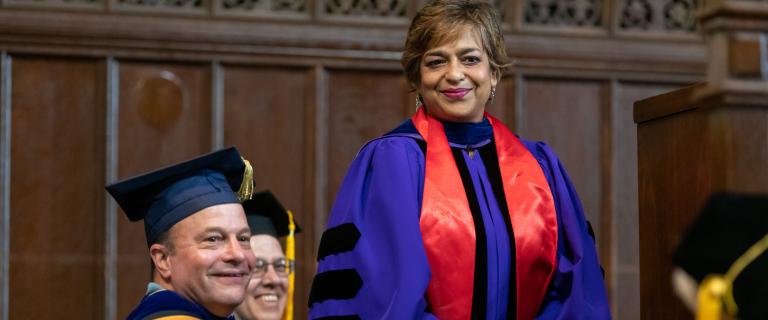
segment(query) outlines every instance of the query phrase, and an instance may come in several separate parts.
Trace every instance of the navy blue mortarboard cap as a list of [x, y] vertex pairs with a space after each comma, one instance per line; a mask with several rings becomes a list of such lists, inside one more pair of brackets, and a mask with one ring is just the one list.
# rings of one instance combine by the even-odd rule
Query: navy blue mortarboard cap
[[[253, 193], [253, 199], [243, 202], [243, 205], [252, 235], [267, 234], [276, 237], [282, 237], [288, 235], [289, 231], [289, 219], [286, 210], [271, 192], [268, 190], [257, 193]], [[295, 233], [301, 232], [300, 228], [296, 225]]]
[[[239, 189], [244, 178], [246, 166], [237, 149], [232, 147], [218, 151], [118, 182], [107, 186], [107, 190], [117, 202], [131, 221], [144, 220], [146, 237], [148, 245], [155, 243], [160, 235], [185, 218], [201, 210], [215, 205], [231, 203], [241, 203], [235, 191]], [[247, 173], [245, 179], [252, 179]]]

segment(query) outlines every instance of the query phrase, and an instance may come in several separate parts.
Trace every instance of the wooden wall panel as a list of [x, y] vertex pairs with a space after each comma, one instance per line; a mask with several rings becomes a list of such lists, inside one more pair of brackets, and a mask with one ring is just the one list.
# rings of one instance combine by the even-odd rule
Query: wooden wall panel
[[227, 66], [224, 72], [224, 145], [237, 145], [240, 151], [253, 165], [256, 190], [270, 189], [280, 200], [287, 209], [292, 210], [297, 223], [303, 230], [296, 237], [297, 267], [295, 305], [295, 318], [303, 320], [307, 316], [306, 303], [315, 269], [316, 246], [314, 242], [314, 212], [311, 204], [312, 194], [306, 194], [304, 186], [313, 184], [314, 174], [303, 169], [311, 160], [312, 144], [306, 140], [307, 132], [314, 120], [306, 115], [314, 114], [311, 110], [306, 110], [312, 96], [309, 69], [271, 67], [265, 68], [257, 67]]
[[[211, 73], [208, 65], [126, 62], [119, 65], [118, 179], [122, 179], [199, 155], [211, 151]], [[136, 306], [146, 290], [146, 285], [150, 278], [150, 265], [144, 230], [142, 222], [131, 223], [120, 210], [118, 228], [117, 298], [118, 318], [124, 318]]]
[[[638, 169], [639, 211], [657, 213], [642, 216], [639, 222], [640, 255], [641, 301], [642, 319], [693, 319], [692, 315], [670, 289], [671, 283], [671, 266], [668, 262], [680, 240], [680, 236], [695, 217], [692, 213], [698, 212], [711, 191], [716, 186], [721, 184], [713, 180], [718, 176], [711, 173], [711, 168], [719, 168], [723, 165], [716, 165], [718, 155], [714, 152], [707, 136], [701, 134], [723, 136], [724, 132], [710, 126], [705, 113], [699, 109], [677, 114], [673, 117], [664, 117], [641, 124], [638, 133], [638, 150], [654, 150], [638, 154]], [[665, 172], [660, 176], [653, 173]], [[694, 163], [689, 159], [697, 159]]]
[[768, 144], [765, 140], [768, 136], [768, 125], [765, 110], [748, 105], [740, 105], [739, 107], [733, 106], [728, 109], [717, 112], [713, 112], [712, 127], [720, 132], [713, 135], [721, 137], [713, 147], [716, 150], [722, 150], [723, 157], [714, 170], [723, 170], [722, 184], [727, 186], [727, 190], [733, 192], [757, 194], [761, 193], [765, 194], [768, 189], [768, 170], [762, 170], [756, 169], [766, 165], [762, 162], [768, 159]]
[[102, 84], [105, 70], [103, 63], [95, 60], [84, 60], [44, 57], [16, 57], [13, 61], [11, 165], [10, 258], [9, 318], [14, 319], [45, 319], [53, 316], [70, 319], [104, 319], [104, 187], [105, 88]]
[[601, 181], [603, 170], [601, 158], [602, 146], [601, 119], [604, 102], [604, 84], [596, 81], [526, 78], [524, 81], [522, 113], [524, 128], [520, 133], [524, 139], [542, 141], [546, 142], [557, 154], [567, 170], [583, 204], [586, 216], [591, 222], [600, 242], [608, 241], [601, 232], [600, 227], [602, 190]]
[[10, 165], [10, 114], [11, 110], [10, 105], [10, 85], [11, 81], [10, 58], [4, 51], [0, 53], [0, 287], [0, 318], [8, 319], [8, 285], [10, 277], [8, 273], [10, 228], [9, 223], [10, 210], [9, 206], [10, 190], [10, 181], [9, 177]]
[[383, 72], [375, 73], [370, 72], [333, 70], [329, 72], [329, 103], [330, 110], [328, 160], [329, 167], [328, 204], [330, 209], [345, 173], [357, 152], [366, 142], [387, 132], [411, 115], [415, 109], [414, 96], [408, 92], [408, 87], [404, 76], [398, 72], [387, 73]]
[[614, 315], [617, 319], [640, 320], [639, 240], [637, 168], [637, 127], [633, 119], [633, 105], [635, 101], [676, 89], [677, 86], [669, 84], [629, 83], [617, 83], [615, 94], [617, 98], [613, 111], [613, 135], [612, 148], [613, 152], [612, 175], [612, 184], [613, 188], [612, 199], [613, 228], [611, 236], [613, 245], [612, 255], [613, 274], [611, 279], [607, 279], [609, 286], [613, 288], [611, 300], [622, 302], [614, 304]]

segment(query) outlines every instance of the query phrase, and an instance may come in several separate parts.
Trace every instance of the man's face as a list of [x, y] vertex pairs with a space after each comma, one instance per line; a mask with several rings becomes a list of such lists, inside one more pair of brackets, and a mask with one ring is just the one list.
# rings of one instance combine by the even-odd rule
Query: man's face
[[169, 241], [173, 245], [169, 256], [170, 282], [174, 291], [206, 308], [210, 312], [218, 316], [227, 316], [244, 299], [246, 290], [255, 261], [250, 244], [250, 231], [241, 205], [236, 203], [212, 206], [198, 212], [175, 224], [169, 231]]
[[279, 271], [274, 268], [274, 262], [281, 262], [285, 261], [285, 256], [277, 239], [270, 235], [256, 235], [251, 238], [251, 244], [255, 257], [267, 263], [264, 270], [255, 270], [247, 290], [247, 296], [243, 302], [236, 310], [239, 317], [243, 319], [256, 320], [281, 320], [287, 300], [286, 293], [288, 285], [288, 274], [283, 267]]

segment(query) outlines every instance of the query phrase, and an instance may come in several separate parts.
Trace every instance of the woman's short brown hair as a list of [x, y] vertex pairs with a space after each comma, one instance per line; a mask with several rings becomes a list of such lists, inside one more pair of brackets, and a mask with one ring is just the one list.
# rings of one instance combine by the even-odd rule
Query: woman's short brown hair
[[420, 81], [420, 66], [422, 57], [430, 48], [457, 39], [467, 25], [479, 35], [484, 50], [488, 56], [491, 68], [495, 76], [500, 76], [503, 69], [510, 65], [501, 28], [499, 15], [492, 5], [482, 0], [435, 0], [430, 2], [419, 11], [413, 19], [408, 32], [401, 60], [408, 82], [413, 86], [417, 86]]

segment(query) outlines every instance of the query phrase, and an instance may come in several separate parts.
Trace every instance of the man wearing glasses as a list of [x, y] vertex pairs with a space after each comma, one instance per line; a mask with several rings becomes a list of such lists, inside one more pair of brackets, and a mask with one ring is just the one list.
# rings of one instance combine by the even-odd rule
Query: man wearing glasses
[[[289, 282], [289, 278], [294, 268], [294, 260], [287, 258], [282, 249], [278, 237], [287, 236], [291, 237], [289, 227], [292, 219], [270, 191], [254, 194], [253, 199], [243, 203], [251, 233], [250, 244], [256, 260], [250, 281], [246, 293], [246, 298], [235, 312], [238, 320], [269, 320], [292, 319], [292, 306], [286, 310], [286, 305], [291, 304], [292, 296]], [[295, 232], [299, 231], [297, 226]]]

